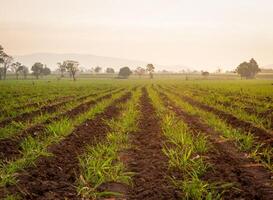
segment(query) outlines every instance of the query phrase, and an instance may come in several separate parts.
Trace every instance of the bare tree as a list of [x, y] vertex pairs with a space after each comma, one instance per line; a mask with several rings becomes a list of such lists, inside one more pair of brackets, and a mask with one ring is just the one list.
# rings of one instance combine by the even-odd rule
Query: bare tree
[[64, 73], [66, 72], [66, 67], [64, 61], [63, 63], [59, 62], [56, 64], [58, 65], [58, 69], [61, 73], [61, 77], [64, 77]]
[[139, 77], [139, 78], [143, 75], [145, 74], [145, 69], [141, 67], [137, 67], [134, 72], [135, 72], [135, 75], [136, 73]]
[[153, 78], [153, 73], [155, 68], [153, 64], [149, 64], [146, 66], [146, 70], [147, 70], [149, 74], [151, 79]]
[[22, 66], [23, 65], [19, 62], [14, 62], [16, 63], [12, 63], [11, 66], [12, 69], [15, 73], [17, 81], [18, 80], [19, 74], [19, 73], [22, 69], [21, 65]]
[[69, 72], [74, 81], [76, 81], [76, 80], [75, 76], [77, 71], [79, 70], [78, 65], [79, 67], [79, 62], [71, 60], [66, 60], [68, 61], [64, 61], [64, 63], [68, 72]]
[[4, 52], [4, 48], [0, 45], [0, 69], [1, 67], [0, 74], [0, 79], [4, 78], [3, 79], [5, 80], [6, 79], [6, 75], [7, 71], [10, 66], [12, 62], [13, 58]]
[[22, 65], [21, 65], [20, 69], [21, 68], [20, 72], [23, 76], [25, 80], [26, 79], [29, 72], [29, 70], [26, 66]]

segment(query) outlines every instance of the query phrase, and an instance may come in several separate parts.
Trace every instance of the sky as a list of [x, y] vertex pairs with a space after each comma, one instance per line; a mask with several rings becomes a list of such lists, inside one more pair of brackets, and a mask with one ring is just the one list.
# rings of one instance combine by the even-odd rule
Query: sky
[[88, 54], [141, 60], [163, 65], [181, 65], [198, 69], [214, 70], [219, 67], [225, 69], [233, 69], [242, 62], [254, 57], [261, 66], [273, 63], [273, 0], [267, 0], [0, 0], [0, 44], [5, 48], [6, 52], [12, 55], [20, 55], [43, 52], [52, 53], [71, 53]]

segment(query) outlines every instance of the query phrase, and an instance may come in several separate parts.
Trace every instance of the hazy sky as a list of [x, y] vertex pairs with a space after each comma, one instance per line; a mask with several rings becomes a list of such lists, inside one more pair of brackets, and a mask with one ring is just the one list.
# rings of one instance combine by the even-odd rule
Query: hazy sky
[[233, 68], [243, 61], [254, 57], [262, 65], [273, 64], [273, 0], [0, 0], [0, 42], [9, 54], [24, 54], [41, 52], [62, 53], [82, 53], [142, 60], [160, 64], [183, 65], [191, 67], [213, 70], [219, 66], [225, 68]]

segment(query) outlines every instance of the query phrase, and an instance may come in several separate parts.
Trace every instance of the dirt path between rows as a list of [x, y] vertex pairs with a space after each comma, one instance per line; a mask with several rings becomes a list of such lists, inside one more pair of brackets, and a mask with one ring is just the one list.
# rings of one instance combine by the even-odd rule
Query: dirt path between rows
[[74, 130], [72, 134], [69, 135], [59, 143], [49, 147], [48, 151], [54, 155], [50, 157], [41, 157], [37, 160], [36, 165], [28, 168], [18, 174], [18, 183], [13, 186], [6, 187], [4, 191], [0, 192], [0, 196], [8, 192], [13, 194], [18, 193], [25, 199], [53, 200], [60, 199], [82, 199], [77, 196], [76, 187], [76, 181], [80, 174], [79, 163], [78, 156], [84, 153], [86, 145], [94, 144], [105, 138], [109, 128], [105, 120], [109, 120], [118, 116], [121, 112], [120, 108], [118, 104], [128, 101], [131, 97], [131, 92], [128, 92], [120, 98], [117, 99], [100, 114], [97, 115], [94, 119], [88, 120]]
[[166, 199], [170, 200], [175, 199], [179, 199], [177, 196], [177, 192], [168, 178], [169, 175], [168, 170], [168, 158], [163, 154], [162, 149], [164, 143], [164, 139], [162, 133], [161, 134], [160, 122], [155, 112], [155, 110], [147, 94], [147, 90], [143, 88], [142, 90], [143, 94], [140, 100], [140, 104], [141, 116], [139, 120], [139, 130], [131, 135], [130, 141], [131, 139], [132, 148], [128, 152], [128, 161], [126, 162], [128, 165], [128, 171], [136, 173], [133, 177], [133, 187], [129, 189], [126, 195], [126, 199], [135, 200], [133, 199], [142, 200], [161, 200]]
[[234, 183], [234, 187], [225, 192], [223, 196], [226, 199], [247, 199], [251, 200], [255, 199], [272, 200], [273, 196], [273, 179], [272, 181], [273, 174], [271, 173], [262, 166], [256, 163], [251, 159], [250, 159], [243, 153], [239, 152], [233, 143], [229, 141], [220, 138], [221, 133], [216, 131], [211, 127], [203, 123], [199, 117], [191, 115], [184, 111], [173, 102], [164, 94], [160, 93], [163, 101], [168, 108], [176, 113], [184, 122], [188, 124], [189, 128], [196, 133], [199, 132], [206, 135], [212, 145], [212, 147], [207, 155], [208, 162], [212, 164], [212, 168], [202, 179], [211, 182], [221, 182]]
[[[88, 101], [79, 105], [72, 109], [67, 111], [66, 112], [54, 117], [50, 118], [43, 123], [38, 124], [31, 127], [23, 131], [17, 135], [11, 138], [1, 139], [0, 142], [0, 160], [4, 160], [4, 162], [7, 162], [13, 159], [14, 159], [18, 158], [21, 154], [21, 149], [22, 151], [20, 144], [26, 137], [30, 136], [34, 137], [41, 136], [45, 130], [46, 126], [47, 125], [62, 118], [66, 117], [70, 119], [74, 119], [76, 117], [81, 113], [85, 112], [88, 110], [97, 103], [105, 99], [109, 98], [114, 94], [119, 92], [123, 90], [121, 89], [118, 90], [113, 92], [102, 96], [96, 99]], [[99, 95], [99, 93], [98, 93], [94, 94], [88, 96], [90, 97]]]

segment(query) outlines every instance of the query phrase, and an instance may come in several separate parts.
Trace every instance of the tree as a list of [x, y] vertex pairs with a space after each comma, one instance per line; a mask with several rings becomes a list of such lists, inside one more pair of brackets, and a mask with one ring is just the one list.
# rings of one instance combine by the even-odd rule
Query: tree
[[136, 73], [139, 77], [139, 78], [143, 75], [145, 74], [145, 69], [141, 67], [137, 67], [134, 72], [135, 72], [135, 75]]
[[209, 72], [205, 71], [203, 71], [201, 72], [202, 76], [206, 77], [209, 76]]
[[223, 70], [219, 67], [218, 67], [216, 71], [214, 72], [218, 74], [222, 73]]
[[0, 80], [2, 80], [3, 79], [4, 69], [2, 66], [0, 69]]
[[107, 68], [106, 71], [106, 73], [113, 74], [115, 73], [115, 70], [112, 68]]
[[245, 77], [247, 79], [253, 79], [257, 73], [261, 71], [256, 61], [252, 58], [249, 62], [244, 62], [239, 65], [236, 69], [236, 72], [242, 77], [240, 78]]
[[50, 67], [49, 69], [47, 66], [45, 66], [42, 71], [42, 74], [46, 76], [46, 75], [50, 75], [51, 73]]
[[68, 61], [64, 61], [64, 63], [68, 72], [69, 72], [74, 81], [76, 81], [76, 80], [75, 76], [77, 71], [79, 70], [78, 67], [79, 66], [79, 62], [71, 60], [66, 60]]
[[26, 66], [22, 65], [20, 66], [21, 70], [20, 68], [20, 72], [23, 76], [25, 80], [26, 79], [29, 72], [28, 68]]
[[19, 62], [18, 62], [11, 64], [11, 66], [16, 75], [16, 79], [18, 80], [19, 73], [22, 69], [21, 65], [22, 66], [23, 65]]
[[4, 52], [4, 48], [0, 45], [0, 68], [1, 68], [0, 72], [1, 76], [0, 74], [0, 80], [2, 79], [6, 79], [6, 74], [8, 69], [11, 65], [13, 58]]
[[132, 73], [132, 71], [128, 68], [130, 67], [124, 67], [120, 69], [119, 73], [119, 77], [124, 78], [128, 78]]
[[4, 57], [3, 59], [4, 54], [4, 50], [2, 46], [0, 44], [0, 80], [2, 80], [4, 75], [4, 67], [2, 66], [4, 62]]
[[31, 70], [33, 71], [33, 75], [37, 78], [35, 79], [39, 79], [39, 77], [43, 72], [43, 66], [45, 65], [41, 64], [43, 63], [37, 62], [32, 66]]
[[6, 79], [6, 75], [7, 71], [11, 64], [13, 59], [12, 57], [6, 54], [4, 56], [4, 79]]
[[153, 73], [155, 68], [153, 64], [148, 64], [146, 67], [146, 71], [148, 71], [151, 79], [153, 78]]
[[99, 73], [102, 69], [102, 68], [98, 66], [93, 70], [97, 73]]
[[2, 46], [0, 44], [0, 63], [1, 65], [4, 61], [3, 58], [4, 50]]
[[56, 64], [58, 65], [58, 69], [61, 73], [61, 77], [64, 77], [64, 73], [66, 72], [66, 67], [64, 61], [63, 63], [59, 62]]

